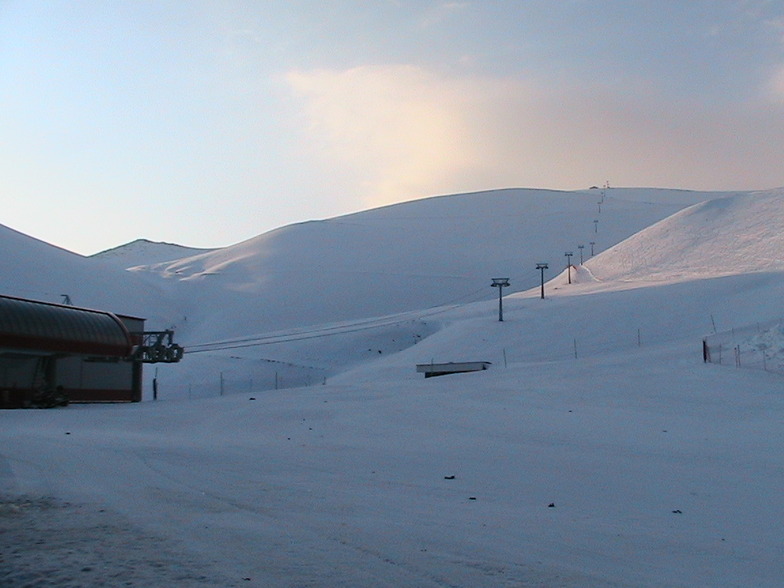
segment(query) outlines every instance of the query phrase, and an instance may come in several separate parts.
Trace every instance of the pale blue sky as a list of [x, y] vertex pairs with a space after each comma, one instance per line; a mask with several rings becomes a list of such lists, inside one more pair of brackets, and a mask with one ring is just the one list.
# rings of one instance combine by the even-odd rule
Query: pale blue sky
[[0, 0], [0, 223], [85, 255], [140, 237], [204, 247], [229, 245], [283, 225], [431, 195], [505, 187], [583, 188], [609, 180], [612, 185], [708, 189], [766, 189], [784, 185], [784, 2], [757, 0], [602, 0], [428, 1], [76, 1]]

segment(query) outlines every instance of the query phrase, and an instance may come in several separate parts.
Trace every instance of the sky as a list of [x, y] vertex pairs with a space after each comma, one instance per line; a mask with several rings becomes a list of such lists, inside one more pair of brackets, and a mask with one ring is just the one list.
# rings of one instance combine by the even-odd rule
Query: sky
[[405, 1], [234, 1], [0, 0], [0, 223], [85, 256], [141, 237], [196, 247], [224, 247], [281, 226], [429, 196], [508, 187], [579, 189], [602, 184], [709, 190], [754, 190], [784, 187], [784, 3], [771, 0], [633, 0]]

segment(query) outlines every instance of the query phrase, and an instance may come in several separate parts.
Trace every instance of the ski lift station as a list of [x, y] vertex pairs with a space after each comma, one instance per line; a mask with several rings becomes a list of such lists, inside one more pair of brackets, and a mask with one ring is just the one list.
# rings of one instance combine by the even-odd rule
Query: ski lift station
[[73, 402], [139, 402], [142, 398], [142, 367], [144, 363], [175, 362], [181, 360], [184, 350], [172, 342], [172, 331], [145, 332], [142, 318], [114, 314], [109, 312], [11, 297], [0, 295], [0, 408], [15, 408], [51, 406]]

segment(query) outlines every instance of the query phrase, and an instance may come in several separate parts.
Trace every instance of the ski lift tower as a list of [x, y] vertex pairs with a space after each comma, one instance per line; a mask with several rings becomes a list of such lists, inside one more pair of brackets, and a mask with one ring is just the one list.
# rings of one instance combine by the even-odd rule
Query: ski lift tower
[[537, 270], [540, 270], [541, 276], [541, 299], [545, 299], [544, 280], [544, 270], [549, 268], [548, 263], [538, 263], [536, 267]]
[[502, 292], [504, 287], [508, 287], [510, 285], [509, 278], [492, 278], [492, 282], [491, 287], [497, 287], [499, 291], [499, 321], [503, 322]]

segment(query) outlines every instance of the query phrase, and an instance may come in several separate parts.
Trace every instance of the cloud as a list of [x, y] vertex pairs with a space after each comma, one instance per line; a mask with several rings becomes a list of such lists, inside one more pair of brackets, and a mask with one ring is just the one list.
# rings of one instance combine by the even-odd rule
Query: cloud
[[[302, 104], [309, 122], [306, 134], [312, 155], [324, 162], [364, 206], [375, 206], [424, 196], [512, 186], [573, 189], [610, 180], [613, 185], [653, 186], [698, 189], [757, 189], [784, 185], [784, 174], [779, 147], [784, 140], [784, 116], [775, 104], [714, 108], [709, 101], [693, 102], [667, 99], [652, 83], [629, 83], [623, 91], [601, 86], [561, 84], [557, 87], [517, 78], [448, 77], [409, 64], [289, 73], [287, 80]], [[784, 72], [780, 87], [784, 93]]]
[[332, 164], [341, 166], [361, 182], [368, 203], [381, 204], [400, 200], [403, 195], [422, 194], [439, 188], [454, 171], [471, 164], [475, 157], [475, 148], [463, 139], [471, 132], [466, 125], [465, 98], [461, 96], [461, 83], [440, 78], [418, 67], [401, 65], [385, 67], [362, 67], [341, 71], [292, 72], [286, 78], [297, 96], [302, 99], [309, 120], [308, 139], [315, 150]]

